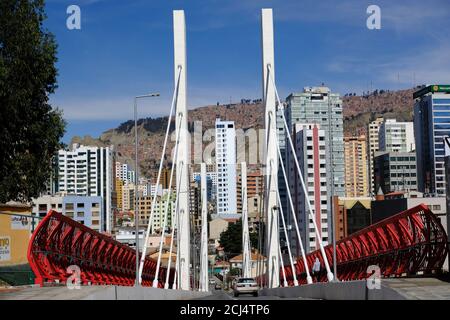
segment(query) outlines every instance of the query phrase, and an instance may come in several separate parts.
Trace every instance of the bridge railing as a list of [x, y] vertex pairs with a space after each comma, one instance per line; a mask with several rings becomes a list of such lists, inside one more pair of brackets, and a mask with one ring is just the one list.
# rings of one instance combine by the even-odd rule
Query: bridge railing
[[[106, 235], [97, 232], [51, 209], [45, 218], [41, 221], [31, 237], [28, 249], [28, 260], [36, 278], [35, 283], [42, 285], [48, 282], [56, 282], [65, 283], [75, 270], [79, 269], [79, 276], [82, 284], [131, 286], [135, 284], [136, 274], [136, 251]], [[156, 260], [146, 258], [143, 270], [142, 286], [151, 286], [155, 276]], [[167, 268], [160, 268], [159, 279], [165, 279]], [[172, 284], [175, 269], [171, 269], [169, 279]], [[158, 286], [162, 288], [165, 284], [161, 282]]]
[[[438, 217], [437, 218], [426, 205], [422, 204], [397, 214], [359, 231], [337, 242], [336, 247], [338, 279], [342, 281], [355, 280], [368, 278], [371, 274], [368, 270], [379, 268], [381, 277], [395, 277], [415, 275], [419, 273], [428, 274], [440, 271], [446, 259], [448, 252], [448, 242], [447, 235]], [[328, 281], [321, 253], [317, 250], [306, 255], [310, 271], [317, 257], [321, 263], [321, 269], [315, 281], [323, 282]], [[306, 275], [304, 265], [299, 257], [295, 267], [298, 280], [300, 284], [306, 284]], [[291, 266], [285, 266], [285, 271], [288, 284], [293, 286], [293, 278]], [[333, 247], [329, 244], [325, 249], [328, 262], [333, 265]]]

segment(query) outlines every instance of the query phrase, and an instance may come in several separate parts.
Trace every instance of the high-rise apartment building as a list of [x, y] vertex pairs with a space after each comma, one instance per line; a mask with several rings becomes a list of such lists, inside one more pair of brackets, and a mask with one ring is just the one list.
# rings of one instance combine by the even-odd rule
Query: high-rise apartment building
[[[253, 171], [249, 170], [247, 173], [247, 196], [248, 202], [250, 198], [258, 196], [262, 196], [264, 192], [263, 188], [264, 178], [260, 171]], [[241, 169], [239, 172], [237, 182], [237, 204], [238, 214], [242, 214], [243, 205], [242, 192], [242, 180]]]
[[[217, 184], [217, 174], [215, 166], [207, 166], [206, 178], [207, 180], [207, 193], [208, 201], [209, 201], [216, 198]], [[193, 172], [192, 175], [192, 181], [196, 181], [200, 183], [201, 179], [201, 173], [199, 172]]]
[[[287, 139], [287, 133], [293, 134], [295, 124], [317, 124], [324, 133], [325, 144], [326, 152], [325, 156], [328, 175], [327, 185], [328, 183], [328, 197], [334, 195], [341, 196], [345, 196], [345, 180], [343, 126], [342, 101], [338, 93], [332, 93], [328, 87], [320, 86], [322, 87], [305, 87], [302, 93], [291, 93], [286, 99], [286, 106], [284, 109], [284, 113], [289, 130], [286, 132], [282, 119], [282, 108], [277, 113], [277, 129], [280, 148], [286, 169], [288, 173], [295, 172], [295, 163], [289, 158], [292, 154], [288, 151], [290, 148]], [[280, 173], [278, 183], [280, 196], [284, 213], [287, 217], [287, 224], [292, 225], [289, 205], [285, 187], [285, 183]], [[331, 201], [328, 201], [328, 210], [330, 216], [331, 214]]]
[[[136, 185], [132, 183], [129, 183], [122, 186], [121, 189], [122, 192], [121, 199], [122, 200], [121, 205], [122, 210], [126, 211], [130, 210], [134, 210], [135, 206], [135, 200], [136, 202], [135, 195]], [[149, 196], [153, 196], [154, 194], [155, 193], [149, 194], [148, 189], [148, 185], [143, 185], [141, 184], [137, 186], [138, 192], [138, 198], [143, 197]]]
[[345, 137], [344, 140], [345, 168], [345, 189], [347, 197], [362, 197], [367, 196], [369, 192], [368, 177], [368, 166], [366, 144], [366, 138], [364, 134], [357, 137]]
[[415, 152], [388, 152], [380, 151], [375, 153], [374, 165], [375, 183], [375, 187], [379, 191], [380, 186], [382, 191], [385, 194], [398, 191], [417, 191], [417, 177], [416, 154]]
[[116, 200], [116, 208], [120, 210], [124, 209], [123, 208], [123, 192], [124, 182], [121, 180], [116, 178], [115, 181]]
[[122, 193], [121, 198], [122, 202], [121, 203], [121, 209], [125, 211], [134, 210], [135, 206], [135, 185], [133, 184], [124, 184], [121, 189]]
[[[330, 199], [328, 186], [329, 176], [329, 171], [327, 170], [326, 143], [326, 132], [317, 124], [294, 124], [293, 139], [296, 154], [304, 179], [308, 193], [307, 196], [310, 202], [318, 229], [321, 234], [324, 246], [328, 243], [329, 235], [329, 228], [328, 223], [329, 219], [328, 204]], [[314, 228], [313, 222], [310, 218], [305, 195], [295, 168], [290, 174], [290, 187], [300, 231], [306, 252], [310, 252], [319, 248], [319, 243]], [[296, 236], [292, 236], [292, 244], [296, 249], [296, 253], [300, 254]], [[293, 155], [291, 154], [290, 158], [293, 163]]]
[[415, 150], [414, 129], [413, 122], [397, 122], [396, 119], [387, 119], [380, 124], [379, 133], [379, 151], [404, 152], [410, 152]]
[[[152, 230], [154, 231], [161, 230], [164, 224], [164, 219], [166, 219], [166, 229], [171, 227], [175, 212], [176, 195], [172, 192], [169, 200], [169, 196], [168, 192], [164, 192], [162, 196], [156, 196], [156, 202], [154, 208], [152, 223]], [[141, 225], [146, 226], [148, 225], [150, 219], [153, 197], [149, 196], [141, 196], [138, 198], [139, 214], [139, 220]], [[167, 205], [167, 217], [165, 217], [166, 203]]]
[[119, 179], [125, 183], [135, 183], [135, 171], [131, 170], [129, 165], [124, 163], [118, 162], [116, 162], [115, 166], [115, 175], [116, 179]]
[[[287, 107], [285, 111], [286, 120], [291, 133], [296, 123], [309, 124], [318, 124], [325, 133], [325, 138], [327, 151], [327, 155], [332, 160], [327, 162], [327, 170], [334, 176], [333, 187], [334, 194], [340, 196], [345, 196], [345, 187], [344, 180], [345, 176], [344, 161], [343, 119], [342, 110], [342, 101], [338, 93], [332, 93], [330, 88], [321, 86], [323, 87], [305, 87], [303, 93], [293, 93], [286, 98]], [[281, 129], [278, 134], [282, 134]], [[289, 157], [289, 152], [285, 154]], [[286, 163], [290, 163], [289, 158]]]
[[375, 190], [374, 171], [374, 167], [373, 167], [375, 152], [379, 151], [379, 133], [381, 122], [382, 124], [384, 120], [381, 116], [375, 120], [369, 123], [368, 130], [368, 147], [369, 157], [368, 161], [370, 178], [369, 181], [370, 186], [369, 187], [371, 195], [375, 195], [378, 190]]
[[216, 156], [217, 184], [217, 214], [221, 215], [232, 214], [237, 214], [237, 196], [236, 173], [236, 138], [234, 121], [223, 121], [219, 119], [216, 119], [215, 128], [216, 126], [216, 150], [215, 148]]
[[101, 229], [103, 212], [103, 202], [102, 197], [96, 196], [86, 196], [70, 195], [56, 194], [54, 195], [46, 195], [33, 199], [33, 210], [32, 208], [33, 215], [44, 217], [50, 209], [57, 211], [70, 218], [98, 232], [104, 231]]
[[436, 194], [440, 196], [445, 196], [446, 190], [444, 163], [444, 137], [450, 136], [450, 85], [430, 85], [414, 93], [413, 97], [415, 101], [414, 110], [414, 125], [417, 160], [418, 186], [420, 192]]
[[102, 197], [104, 211], [102, 219], [101, 231], [111, 231], [112, 221], [112, 193], [114, 189], [113, 169], [112, 166], [114, 162], [114, 153], [112, 147], [97, 147], [74, 144], [71, 150], [60, 150], [56, 156], [57, 172], [56, 192], [61, 192], [69, 195], [92, 196], [98, 196]]

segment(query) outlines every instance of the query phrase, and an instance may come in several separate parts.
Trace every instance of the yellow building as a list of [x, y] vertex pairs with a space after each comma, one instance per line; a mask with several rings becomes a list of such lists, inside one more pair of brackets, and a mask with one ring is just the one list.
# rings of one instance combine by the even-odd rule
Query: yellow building
[[369, 178], [368, 173], [368, 167], [367, 154], [366, 139], [365, 134], [357, 137], [344, 137], [345, 177], [345, 188], [347, 197], [361, 197], [368, 196], [369, 192], [369, 186], [368, 182]]
[[139, 212], [139, 225], [143, 226], [147, 226], [149, 222], [151, 213], [151, 209], [152, 197], [148, 196], [144, 197], [140, 197], [138, 198]]
[[[0, 204], [0, 267], [5, 266], [11, 266], [24, 264], [28, 264], [27, 253], [32, 227], [32, 219], [26, 217], [31, 215], [32, 210], [31, 206], [15, 203], [10, 203], [6, 204]], [[35, 222], [34, 228], [37, 226], [38, 220], [34, 218]]]
[[123, 204], [123, 188], [124, 182], [121, 180], [117, 178], [115, 180], [115, 188], [117, 199], [117, 208], [120, 210], [122, 210]]

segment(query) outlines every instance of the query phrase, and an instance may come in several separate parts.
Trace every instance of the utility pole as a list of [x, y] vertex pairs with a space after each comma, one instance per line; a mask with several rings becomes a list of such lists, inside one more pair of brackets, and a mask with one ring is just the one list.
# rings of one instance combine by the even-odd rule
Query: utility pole
[[[140, 260], [139, 253], [139, 218], [138, 195], [139, 168], [138, 159], [138, 133], [137, 122], [138, 118], [137, 113], [137, 103], [138, 99], [151, 97], [155, 97], [159, 96], [159, 93], [153, 93], [149, 94], [134, 97], [134, 122], [135, 144], [135, 182], [134, 180], [135, 185], [134, 196], [135, 207], [134, 214], [135, 226], [136, 258], [136, 277], [135, 286], [140, 286], [140, 280], [139, 271], [140, 267], [139, 260]], [[142, 252], [142, 259], [145, 259], [146, 252]], [[143, 248], [146, 248], [145, 243]]]

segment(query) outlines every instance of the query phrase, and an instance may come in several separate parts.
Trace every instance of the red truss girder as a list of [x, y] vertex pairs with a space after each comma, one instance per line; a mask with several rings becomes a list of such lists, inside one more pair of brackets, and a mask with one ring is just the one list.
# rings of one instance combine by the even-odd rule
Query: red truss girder
[[[426, 206], [422, 204], [397, 214], [359, 231], [341, 240], [336, 243], [336, 253], [338, 278], [343, 281], [364, 279], [369, 277], [368, 267], [374, 265], [380, 267], [381, 277], [397, 277], [414, 275], [420, 272], [428, 274], [441, 269], [448, 252], [448, 242], [446, 233], [439, 219]], [[321, 270], [318, 281], [323, 282], [327, 281], [327, 277], [323, 259], [320, 251], [316, 250], [306, 256], [310, 272], [317, 257], [321, 263]], [[306, 284], [306, 275], [303, 261], [300, 256], [297, 260], [295, 269], [299, 283]], [[324, 248], [329, 264], [333, 268], [333, 247], [329, 245]], [[284, 268], [289, 285], [293, 285], [293, 279], [291, 266], [287, 264]], [[283, 275], [280, 271], [281, 284], [283, 282]]]
[[[71, 275], [67, 270], [68, 266], [75, 265], [80, 268], [80, 276], [82, 284], [109, 285], [134, 286], [136, 276], [136, 251], [112, 238], [97, 232], [51, 209], [46, 217], [41, 221], [32, 235], [28, 250], [28, 260], [33, 271], [36, 276], [36, 283], [42, 285], [46, 282], [52, 282], [58, 280], [64, 284]], [[144, 265], [142, 277], [142, 285], [151, 286], [155, 275], [156, 267], [156, 260], [146, 258]], [[166, 276], [167, 269], [160, 267], [158, 287], [163, 287]], [[173, 268], [168, 280], [172, 283], [174, 274]]]

